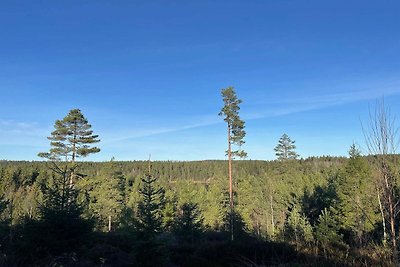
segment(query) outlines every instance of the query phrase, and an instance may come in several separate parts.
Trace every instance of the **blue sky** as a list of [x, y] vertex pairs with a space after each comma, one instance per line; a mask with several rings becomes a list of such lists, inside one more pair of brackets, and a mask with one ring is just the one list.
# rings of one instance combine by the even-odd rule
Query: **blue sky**
[[304, 157], [315, 155], [345, 155], [353, 141], [365, 148], [360, 121], [367, 121], [369, 107], [373, 107], [377, 98], [384, 97], [393, 114], [400, 114], [400, 15], [400, 1], [292, 1], [288, 0], [226, 1], [11, 1], [0, 2], [0, 159], [38, 160], [37, 152], [49, 150], [47, 137], [53, 129], [54, 120], [63, 118], [71, 108], [80, 108], [93, 126], [93, 130], [100, 135], [102, 152], [87, 160], [108, 160], [113, 156], [120, 160], [134, 160], [147, 159], [150, 152], [154, 160], [180, 160], [225, 159], [226, 131], [222, 119], [217, 115], [222, 105], [220, 90], [231, 85], [235, 87], [238, 95], [243, 101], [240, 114], [245, 121], [247, 134], [244, 148], [252, 159], [274, 159], [274, 147], [282, 134], [286, 133], [296, 141], [298, 153]]

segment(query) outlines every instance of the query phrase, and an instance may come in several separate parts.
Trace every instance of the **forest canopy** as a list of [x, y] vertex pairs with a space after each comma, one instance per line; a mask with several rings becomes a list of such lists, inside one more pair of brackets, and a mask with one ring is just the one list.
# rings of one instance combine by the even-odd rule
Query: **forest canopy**
[[[91, 130], [91, 126], [79, 109], [71, 110], [64, 119], [56, 120], [50, 138], [50, 151], [38, 154], [49, 161], [0, 161], [0, 204], [1, 264], [9, 266], [200, 266], [247, 266], [283, 264], [368, 266], [377, 264], [390, 266], [398, 260], [399, 171], [395, 144], [397, 139], [393, 119], [382, 104], [377, 106], [365, 131], [369, 155], [363, 156], [356, 144], [349, 146], [348, 157], [312, 157], [298, 160], [295, 143], [287, 134], [283, 134], [275, 149], [277, 161], [237, 160], [232, 164], [235, 155], [242, 156], [244, 152], [241, 148], [245, 134], [244, 123], [238, 116], [239, 101], [232, 87], [222, 90], [224, 106], [221, 112], [228, 127], [228, 160], [181, 161], [124, 161], [92, 162], [79, 159], [101, 151], [95, 144], [100, 142], [99, 136]], [[232, 145], [239, 145], [239, 152], [232, 150]]]

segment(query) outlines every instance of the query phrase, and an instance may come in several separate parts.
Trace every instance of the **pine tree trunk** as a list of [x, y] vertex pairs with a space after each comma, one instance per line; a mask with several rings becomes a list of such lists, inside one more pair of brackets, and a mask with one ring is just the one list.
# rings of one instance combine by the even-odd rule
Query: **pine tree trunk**
[[75, 120], [74, 125], [73, 141], [72, 158], [72, 163], [76, 162], [75, 161], [76, 155], [76, 150], [77, 134], [77, 123]]
[[233, 242], [234, 238], [234, 228], [233, 224], [234, 222], [233, 213], [234, 209], [233, 196], [232, 174], [232, 164], [231, 145], [231, 127], [232, 126], [228, 125], [228, 164], [229, 182], [229, 186], [230, 206], [230, 223], [231, 239]]
[[75, 166], [74, 166], [76, 158], [76, 150], [77, 132], [77, 123], [75, 120], [74, 124], [74, 128], [72, 150], [72, 157], [71, 161], [72, 165], [71, 173], [69, 181], [69, 188], [70, 190], [68, 198], [68, 204], [71, 204], [72, 200], [72, 195], [73, 185], [74, 181], [73, 181], [75, 174], [74, 175], [75, 170]]
[[73, 186], [74, 171], [71, 171], [71, 173], [69, 179], [69, 183], [70, 193], [71, 193]]
[[71, 204], [73, 200], [73, 182], [74, 174], [74, 170], [72, 170], [69, 177], [69, 191], [67, 197], [68, 208], [70, 208]]

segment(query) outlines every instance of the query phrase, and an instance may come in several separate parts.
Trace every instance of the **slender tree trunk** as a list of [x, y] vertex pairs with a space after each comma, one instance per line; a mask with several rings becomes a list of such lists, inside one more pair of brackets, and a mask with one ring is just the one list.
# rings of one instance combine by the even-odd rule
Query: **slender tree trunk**
[[233, 216], [234, 216], [233, 212], [234, 210], [233, 193], [232, 174], [232, 163], [231, 144], [231, 127], [228, 123], [228, 163], [229, 183], [229, 187], [230, 207], [230, 221], [231, 239], [233, 242], [234, 238], [234, 225], [233, 227], [234, 220]]
[[397, 126], [395, 126], [395, 118], [391, 117], [389, 109], [385, 108], [384, 101], [382, 98], [382, 102], [377, 102], [374, 115], [370, 113], [370, 120], [369, 131], [365, 132], [363, 128], [369, 152], [376, 156], [377, 169], [378, 169], [377, 185], [382, 187], [377, 194], [381, 194], [382, 200], [379, 199], [380, 208], [381, 210], [383, 227], [385, 232], [385, 220], [387, 220], [390, 236], [392, 253], [393, 265], [399, 266], [398, 251], [397, 245], [396, 220], [398, 209], [397, 204], [395, 204], [398, 200], [395, 189], [396, 182], [389, 165], [390, 162], [396, 166], [398, 162], [392, 162], [390, 155], [396, 155], [397, 145], [399, 141], [398, 130]]
[[111, 232], [112, 226], [112, 218], [110, 214], [108, 217], [108, 232]]
[[66, 169], [62, 172], [59, 174], [62, 175], [62, 180], [61, 201], [61, 205], [60, 210], [63, 211], [66, 209], [67, 205], [69, 202], [69, 193], [67, 190], [67, 178], [68, 180], [67, 173], [67, 167], [65, 167]]
[[[72, 159], [71, 161], [73, 166], [75, 164], [76, 156], [76, 146], [77, 136], [76, 131], [77, 133], [77, 126], [75, 121], [74, 129], [72, 149]], [[70, 181], [70, 187], [72, 190], [73, 185], [74, 171], [71, 172]]]
[[391, 204], [391, 209], [390, 214], [391, 218], [390, 218], [391, 236], [392, 245], [393, 257], [394, 262], [396, 266], [399, 266], [398, 252], [396, 238], [395, 221], [394, 211], [392, 206]]
[[29, 209], [28, 214], [29, 219], [32, 219], [33, 215], [33, 210], [32, 212], [33, 208], [32, 205]]
[[393, 256], [393, 260], [396, 266], [398, 266], [398, 254], [396, 238], [395, 219], [395, 212], [394, 203], [393, 203], [391, 194], [390, 192], [388, 198], [390, 222], [390, 227], [391, 239]]
[[75, 169], [71, 169], [71, 172], [69, 176], [69, 183], [68, 188], [69, 186], [69, 191], [67, 197], [68, 209], [69, 209], [71, 204], [73, 200], [73, 187], [74, 185], [73, 180], [75, 175], [74, 170]]
[[72, 163], [76, 162], [75, 161], [76, 155], [76, 150], [77, 134], [77, 123], [75, 120], [74, 125], [73, 141], [72, 156]]
[[385, 217], [383, 208], [380, 196], [380, 192], [378, 190], [378, 198], [379, 206], [381, 214], [382, 220], [383, 234], [383, 238], [382, 242], [385, 247], [386, 245], [387, 237], [386, 228]]
[[74, 126], [73, 140], [72, 147], [72, 157], [71, 161], [72, 165], [71, 173], [69, 177], [69, 191], [70, 189], [68, 196], [68, 205], [70, 205], [72, 201], [73, 196], [72, 195], [73, 188], [74, 184], [75, 168], [76, 152], [77, 131], [77, 126], [75, 121]]
[[397, 266], [399, 262], [398, 260], [398, 256], [396, 228], [396, 221], [395, 223], [396, 217], [396, 212], [395, 208], [393, 191], [392, 181], [394, 180], [389, 172], [387, 164], [383, 164], [383, 170], [384, 184], [385, 188], [382, 190], [387, 193], [385, 193], [387, 200], [387, 204], [389, 215], [390, 232], [392, 249], [393, 257], [394, 264]]
[[71, 173], [69, 177], [69, 187], [72, 192], [73, 186], [73, 181], [74, 175], [74, 171], [71, 171]]

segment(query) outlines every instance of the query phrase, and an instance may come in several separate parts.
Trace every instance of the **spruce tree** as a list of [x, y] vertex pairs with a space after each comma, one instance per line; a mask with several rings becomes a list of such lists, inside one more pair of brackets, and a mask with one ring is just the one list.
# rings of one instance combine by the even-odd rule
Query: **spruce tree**
[[[20, 250], [29, 253], [23, 257], [30, 257], [38, 259], [48, 257], [55, 259], [63, 255], [69, 255], [76, 254], [83, 245], [87, 242], [88, 238], [92, 231], [92, 221], [85, 219], [81, 216], [83, 211], [84, 206], [77, 201], [77, 197], [78, 191], [74, 188], [69, 187], [70, 169], [64, 165], [63, 172], [57, 173], [53, 172], [47, 181], [42, 181], [48, 183], [42, 184], [43, 200], [39, 205], [40, 215], [39, 220], [28, 220], [21, 234], [24, 248]], [[18, 257], [22, 256], [18, 252]]]
[[[224, 105], [219, 114], [221, 116], [223, 116], [224, 120], [227, 124], [227, 134], [228, 148], [227, 152], [228, 158], [228, 165], [229, 187], [229, 197], [231, 220], [233, 219], [234, 213], [233, 187], [232, 176], [232, 159], [236, 156], [243, 158], [247, 156], [247, 153], [240, 148], [245, 143], [244, 138], [246, 133], [244, 130], [245, 126], [245, 122], [239, 118], [239, 112], [240, 108], [239, 106], [242, 102], [242, 100], [238, 99], [235, 91], [233, 87], [229, 87], [221, 90]], [[231, 232], [231, 239], [233, 240], [234, 233], [232, 232], [235, 230], [232, 227]], [[237, 150], [232, 150], [233, 145], [239, 146]], [[232, 221], [231, 226], [233, 227], [233, 221]]]
[[157, 179], [152, 177], [150, 174], [146, 174], [144, 178], [141, 179], [142, 184], [139, 192], [141, 196], [141, 200], [138, 204], [138, 212], [137, 216], [138, 222], [138, 230], [145, 236], [143, 237], [151, 239], [162, 230], [163, 218], [162, 211], [165, 204], [165, 192], [163, 188], [155, 185]]
[[73, 213], [81, 211], [81, 206], [76, 202], [78, 191], [74, 188], [69, 186], [69, 181], [71, 173], [68, 167], [69, 166], [65, 166], [57, 172], [53, 172], [47, 184], [42, 184], [43, 200], [41, 204], [41, 214], [48, 213], [60, 212]]
[[320, 215], [315, 229], [315, 233], [316, 239], [322, 247], [324, 252], [324, 256], [327, 257], [327, 249], [329, 245], [333, 245], [342, 244], [342, 235], [339, 234], [339, 227], [338, 223], [335, 219], [335, 217], [332, 213], [330, 209], [325, 208]]
[[111, 162], [107, 163], [107, 170], [104, 175], [100, 175], [92, 184], [92, 189], [90, 193], [91, 202], [90, 207], [94, 212], [100, 223], [100, 228], [105, 228], [109, 232], [115, 229], [115, 223], [118, 222], [125, 206], [125, 178], [121, 170], [121, 166], [112, 159]]
[[173, 232], [182, 240], [189, 243], [194, 243], [197, 238], [198, 238], [202, 231], [203, 221], [204, 219], [199, 209], [197, 204], [191, 203], [184, 203], [178, 210], [177, 216], [175, 218], [173, 225]]
[[300, 156], [295, 152], [296, 147], [295, 145], [295, 141], [292, 141], [288, 135], [287, 134], [283, 134], [281, 138], [279, 139], [278, 144], [275, 148], [274, 150], [276, 153], [277, 158], [278, 156], [278, 160], [282, 161], [290, 159], [295, 159]]
[[301, 214], [299, 208], [295, 204], [292, 209], [289, 211], [286, 223], [285, 224], [285, 233], [286, 237], [290, 240], [295, 240], [296, 250], [299, 250], [301, 244], [310, 244], [313, 240], [313, 232], [312, 227], [307, 217], [303, 214]]
[[375, 224], [378, 219], [378, 215], [376, 211], [378, 210], [378, 205], [371, 205], [371, 203], [376, 203], [375, 188], [371, 169], [366, 160], [362, 157], [360, 152], [353, 143], [349, 151], [350, 158], [338, 177], [336, 192], [337, 190], [338, 201], [335, 206], [335, 208], [338, 213], [338, 220], [343, 228], [350, 230], [352, 236], [359, 245], [362, 245], [363, 241], [363, 236], [374, 228]]

